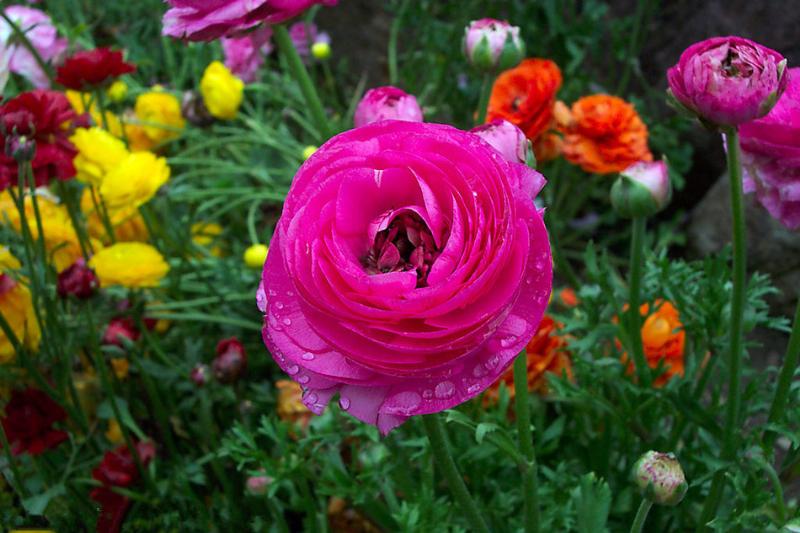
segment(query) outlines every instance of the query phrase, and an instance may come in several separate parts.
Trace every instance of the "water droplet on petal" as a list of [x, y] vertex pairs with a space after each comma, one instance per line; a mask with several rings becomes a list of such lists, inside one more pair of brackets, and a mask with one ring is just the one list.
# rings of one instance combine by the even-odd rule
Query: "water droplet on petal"
[[301, 355], [301, 357], [302, 359], [308, 361], [314, 360], [315, 357], [314, 354], [313, 354], [309, 352], [306, 352]]
[[397, 394], [390, 398], [388, 401], [394, 404], [389, 410], [392, 414], [410, 415], [420, 404], [422, 399], [418, 392], [410, 391], [406, 391]]
[[481, 385], [478, 383], [474, 383], [476, 384], [471, 385], [467, 388], [467, 392], [471, 394], [476, 393], [481, 390]]
[[423, 398], [428, 399], [430, 399], [433, 395], [433, 391], [430, 389], [425, 389], [422, 394]]
[[286, 294], [288, 297], [292, 297], [294, 296], [294, 292], [292, 291], [287, 291]]
[[297, 378], [297, 382], [301, 384], [305, 384], [309, 382], [310, 380], [309, 376], [305, 375], [304, 375]]
[[441, 399], [445, 399], [451, 397], [455, 391], [455, 387], [453, 383], [449, 381], [445, 381], [436, 385], [434, 393], [437, 398]]
[[276, 296], [277, 294], [277, 292], [273, 289], [269, 289], [268, 293], [269, 293], [270, 296]]
[[290, 326], [292, 323], [291, 319], [287, 317], [282, 320], [282, 323], [286, 326]]
[[482, 365], [476, 365], [473, 370], [473, 375], [477, 378], [479, 378], [487, 374], [487, 369]]
[[342, 409], [346, 411], [347, 410], [348, 410], [351, 404], [351, 403], [350, 399], [344, 396], [341, 396], [339, 400], [339, 404]]
[[490, 370], [496, 367], [499, 362], [499, 357], [495, 355], [496, 356], [491, 356], [486, 362], [485, 364], [486, 368]]
[[274, 304], [277, 309], [279, 309], [279, 310], [284, 308], [284, 304], [282, 302], [278, 301], [279, 302], [275, 302], [275, 304]]
[[502, 348], [507, 348], [513, 345], [517, 339], [517, 337], [513, 335], [510, 335], [500, 340], [500, 344]]
[[300, 369], [298, 365], [292, 364], [286, 368], [286, 372], [290, 375], [294, 375], [298, 373]]
[[305, 402], [311, 404], [315, 404], [318, 400], [318, 394], [312, 392], [308, 394], [306, 398], [304, 398]]

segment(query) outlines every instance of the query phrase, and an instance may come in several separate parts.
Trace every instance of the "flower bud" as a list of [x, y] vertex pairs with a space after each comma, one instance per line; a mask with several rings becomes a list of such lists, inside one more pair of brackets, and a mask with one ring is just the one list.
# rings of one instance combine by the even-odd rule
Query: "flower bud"
[[223, 383], [234, 383], [246, 369], [247, 365], [247, 358], [244, 347], [238, 339], [233, 337], [219, 341], [216, 350], [216, 356], [212, 364], [213, 371], [216, 379]]
[[247, 248], [244, 253], [243, 258], [246, 265], [251, 268], [257, 269], [261, 269], [263, 266], [269, 251], [268, 246], [264, 244], [254, 244]]
[[181, 113], [186, 120], [193, 125], [202, 128], [211, 125], [215, 120], [207, 108], [201, 95], [195, 91], [186, 91], [183, 95], [181, 105]]
[[271, 477], [264, 475], [255, 475], [247, 478], [246, 483], [247, 492], [253, 495], [262, 495], [266, 493], [268, 486], [272, 483], [273, 479]]
[[384, 86], [368, 90], [364, 95], [355, 110], [354, 119], [355, 126], [359, 127], [376, 122], [389, 119], [416, 122], [423, 122], [423, 113], [415, 97], [398, 88], [391, 86]]
[[464, 53], [471, 64], [479, 70], [489, 72], [508, 69], [518, 64], [525, 55], [525, 47], [520, 37], [520, 29], [506, 22], [487, 18], [471, 22], [465, 29], [464, 44]]
[[33, 161], [36, 151], [36, 144], [35, 140], [24, 135], [10, 135], [8, 138], [5, 149], [7, 156], [14, 159], [19, 163]]
[[128, 85], [122, 79], [117, 79], [108, 87], [107, 91], [107, 95], [112, 102], [118, 103], [122, 102], [127, 98], [128, 92]]
[[496, 119], [488, 123], [481, 125], [469, 131], [480, 137], [494, 148], [508, 161], [518, 163], [526, 163], [530, 144], [524, 133], [516, 126], [507, 120], [501, 119]]
[[788, 77], [785, 72], [786, 60], [780, 53], [744, 38], [732, 36], [711, 38], [694, 44], [682, 53], [678, 63], [668, 71], [669, 97], [677, 107], [697, 116], [704, 124], [714, 127], [733, 127], [764, 116], [770, 111], [786, 88]]
[[107, 345], [113, 345], [121, 348], [125, 346], [123, 339], [132, 342], [137, 341], [141, 334], [131, 318], [125, 317], [118, 317], [111, 320], [104, 331], [102, 339], [102, 344]]
[[318, 149], [318, 146], [309, 145], [304, 148], [302, 153], [302, 157], [304, 161], [311, 157]]
[[198, 364], [191, 370], [189, 376], [191, 381], [198, 387], [202, 387], [209, 382], [210, 375], [210, 371], [208, 366], [204, 364]]
[[630, 218], [651, 216], [664, 208], [669, 202], [671, 195], [671, 187], [668, 169], [666, 164], [663, 160], [655, 162], [638, 162], [625, 169], [619, 176], [611, 188], [611, 202], [613, 207], [618, 214], [624, 217]]
[[682, 468], [674, 454], [648, 451], [637, 462], [634, 467], [634, 473], [635, 481], [641, 491], [643, 496], [653, 502], [661, 505], [674, 506], [681, 502], [688, 488]]
[[331, 47], [329, 43], [324, 41], [319, 41], [314, 43], [311, 47], [311, 52], [314, 58], [321, 61], [327, 60], [331, 55]]
[[58, 294], [62, 299], [72, 295], [78, 299], [88, 299], [93, 295], [99, 286], [99, 281], [94, 271], [88, 267], [84, 259], [80, 258], [69, 267], [60, 273], [57, 278], [57, 290]]

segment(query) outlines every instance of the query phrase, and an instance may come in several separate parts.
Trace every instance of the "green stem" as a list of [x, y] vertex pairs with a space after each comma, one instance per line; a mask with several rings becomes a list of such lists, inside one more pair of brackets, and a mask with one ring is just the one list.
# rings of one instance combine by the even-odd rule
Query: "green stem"
[[638, 60], [639, 45], [641, 29], [643, 25], [645, 17], [647, 4], [649, 4], [649, 0], [638, 0], [636, 9], [633, 29], [630, 34], [629, 46], [623, 70], [616, 93], [622, 95], [626, 90], [630, 78], [630, 74], [633, 62]]
[[522, 486], [524, 505], [524, 525], [526, 533], [535, 533], [539, 531], [539, 524], [540, 518], [539, 513], [537, 467], [533, 436], [530, 419], [528, 381], [527, 368], [527, 354], [524, 349], [514, 362], [513, 370], [515, 394], [515, 410], [519, 448], [526, 461], [522, 470]]
[[638, 377], [643, 387], [649, 387], [651, 383], [651, 373], [644, 354], [641, 333], [640, 294], [643, 265], [643, 253], [645, 244], [646, 218], [642, 217], [637, 217], [632, 220], [632, 233], [630, 255], [629, 284], [628, 334]]
[[17, 486], [17, 491], [21, 499], [27, 498], [28, 494], [18, 469], [16, 461], [11, 451], [11, 448], [5, 432], [5, 428], [0, 423], [0, 438], [2, 439], [1, 443], [6, 456], [6, 460], [11, 470], [14, 481]]
[[485, 73], [481, 87], [480, 96], [477, 112], [477, 124], [479, 125], [485, 123], [491, 93], [493, 76], [491, 73]]
[[323, 107], [313, 83], [302, 60], [294, 46], [285, 25], [274, 25], [273, 34], [280, 50], [284, 56], [290, 71], [300, 88], [310, 112], [318, 128], [321, 140], [327, 140], [332, 134], [328, 120]]
[[[769, 413], [768, 424], [774, 424], [778, 423], [784, 418], [784, 413], [788, 398], [790, 387], [800, 359], [800, 301], [799, 299], [796, 309], [792, 330], [782, 368], [779, 376], [778, 383]], [[764, 445], [770, 455], [777, 434], [769, 430], [765, 432], [763, 439]]]
[[484, 533], [488, 533], [489, 530], [474, 501], [469, 493], [452, 455], [441, 418], [438, 413], [422, 416], [423, 424], [425, 428], [437, 466], [447, 481], [452, 495], [466, 518], [470, 524], [473, 531]]
[[652, 506], [652, 501], [646, 498], [643, 498], [633, 522], [631, 526], [630, 533], [641, 533], [648, 514]]
[[[741, 151], [738, 133], [736, 129], [726, 132], [728, 173], [730, 183], [731, 203], [733, 226], [733, 288], [730, 319], [729, 378], [727, 405], [722, 452], [722, 460], [731, 462], [736, 456], [737, 437], [740, 429], [738, 422], [741, 400], [740, 396], [743, 318], [745, 303], [746, 268], [745, 227], [742, 184]], [[726, 477], [724, 470], [719, 470], [713, 479], [711, 487], [703, 509], [698, 531], [701, 531], [716, 513], [723, 491]]]
[[390, 31], [387, 54], [389, 74], [389, 81], [390, 85], [397, 85], [399, 77], [397, 59], [397, 45], [399, 33], [403, 18], [409, 4], [409, 0], [404, 0], [400, 7], [397, 15], [393, 21]]

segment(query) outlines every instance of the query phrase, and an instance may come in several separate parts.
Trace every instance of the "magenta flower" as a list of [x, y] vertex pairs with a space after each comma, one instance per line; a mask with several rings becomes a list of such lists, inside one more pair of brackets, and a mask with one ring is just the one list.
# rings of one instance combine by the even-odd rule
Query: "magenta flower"
[[310, 49], [312, 45], [318, 42], [322, 42], [330, 44], [331, 40], [329, 34], [325, 32], [319, 32], [316, 24], [300, 21], [291, 25], [289, 32], [292, 42], [299, 55], [305, 59], [309, 57], [310, 53]]
[[257, 78], [257, 73], [264, 63], [265, 57], [270, 54], [273, 48], [271, 43], [272, 29], [268, 26], [263, 26], [253, 31], [238, 37], [223, 38], [220, 40], [225, 58], [225, 66], [236, 76], [246, 83], [253, 83]]
[[234, 36], [263, 22], [269, 24], [277, 24], [293, 18], [312, 6], [318, 4], [332, 6], [337, 4], [339, 0], [166, 0], [170, 7], [163, 17], [163, 34], [193, 41], [209, 41], [224, 36]]
[[744, 175], [744, 192], [755, 192], [760, 202], [772, 216], [778, 219], [790, 229], [800, 229], [800, 68], [788, 69], [787, 75], [789, 79], [787, 89], [769, 114], [758, 120], [744, 124], [739, 127]]
[[541, 174], [524, 165], [509, 162], [478, 136], [445, 125], [402, 121], [382, 121], [336, 135], [306, 161], [295, 176], [270, 246], [257, 299], [265, 316], [263, 338], [278, 365], [305, 389], [303, 402], [318, 415], [336, 393], [342, 409], [386, 433], [411, 416], [446, 410], [476, 396], [496, 380], [532, 337], [547, 305], [552, 286], [552, 262], [547, 232], [533, 199], [545, 182]]
[[520, 28], [509, 24], [509, 22], [488, 18], [473, 21], [466, 27], [463, 41], [464, 53], [473, 66], [484, 71], [504, 70], [513, 67], [519, 63], [525, 54], [525, 46], [520, 37]]
[[498, 151], [507, 161], [518, 163], [526, 163], [530, 143], [523, 132], [516, 126], [507, 120], [501, 119], [496, 119], [488, 123], [476, 127], [469, 131], [480, 137]]
[[390, 86], [383, 86], [366, 91], [355, 111], [354, 118], [355, 127], [360, 127], [375, 122], [388, 119], [418, 122], [423, 121], [423, 113], [415, 97], [396, 87]]
[[786, 61], [782, 55], [777, 52], [752, 41], [739, 37], [715, 37], [692, 45], [681, 54], [678, 64], [669, 69], [667, 75], [670, 93], [678, 103], [707, 123], [719, 126], [736, 126], [763, 116], [767, 114], [785, 89], [786, 79], [784, 73]]
[[[67, 48], [67, 39], [59, 38], [56, 29], [48, 15], [40, 10], [20, 5], [14, 5], [5, 8], [4, 12], [24, 33], [44, 61], [49, 62], [56, 61]], [[14, 37], [13, 29], [4, 19], [0, 18], [0, 48], [7, 48], [9, 70], [26, 78], [37, 88], [46, 88], [50, 86], [49, 79], [39, 66], [32, 53]]]

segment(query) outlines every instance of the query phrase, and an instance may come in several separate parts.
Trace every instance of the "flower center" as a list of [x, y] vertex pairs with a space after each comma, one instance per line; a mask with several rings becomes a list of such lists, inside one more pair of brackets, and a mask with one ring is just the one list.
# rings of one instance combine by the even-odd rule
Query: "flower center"
[[724, 74], [730, 77], [735, 77], [739, 76], [744, 77], [750, 77], [754, 71], [751, 65], [750, 65], [740, 57], [739, 53], [731, 48], [721, 63], [722, 70]]
[[441, 252], [436, 246], [432, 233], [425, 222], [414, 212], [405, 212], [396, 216], [385, 230], [378, 232], [371, 247], [362, 261], [365, 271], [372, 276], [382, 273], [399, 272], [416, 270], [418, 288], [427, 286], [427, 277], [432, 264]]

